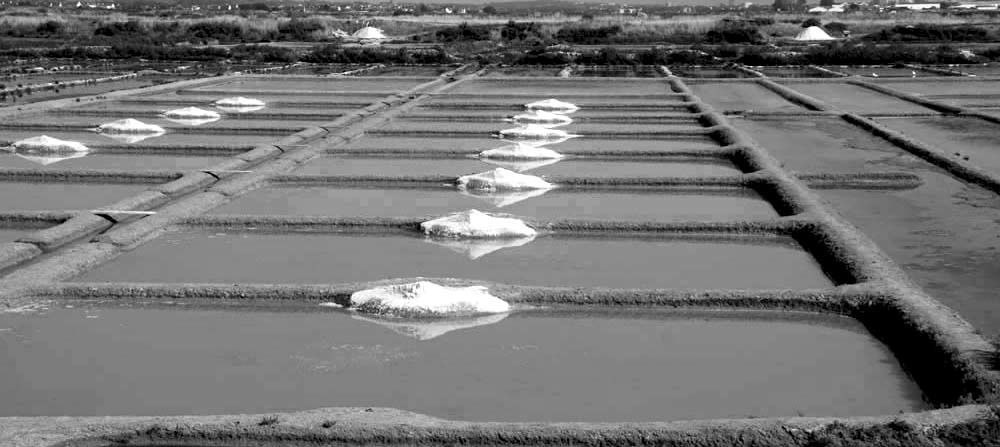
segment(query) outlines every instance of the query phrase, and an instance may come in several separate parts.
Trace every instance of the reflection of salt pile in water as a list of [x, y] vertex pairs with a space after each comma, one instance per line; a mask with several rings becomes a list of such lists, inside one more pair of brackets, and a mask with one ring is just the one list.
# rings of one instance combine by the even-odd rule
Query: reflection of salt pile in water
[[47, 165], [70, 159], [83, 157], [87, 155], [90, 149], [78, 142], [57, 139], [44, 135], [36, 137], [33, 137], [17, 141], [12, 144], [11, 148], [14, 154], [19, 157], [42, 165]]
[[529, 110], [541, 110], [558, 113], [568, 114], [579, 110], [579, 107], [574, 104], [553, 99], [548, 99], [530, 103], [525, 105], [525, 108]]
[[555, 186], [541, 178], [531, 175], [521, 174], [502, 168], [497, 168], [489, 171], [459, 177], [456, 182], [459, 188], [469, 190], [502, 191], [544, 189], [550, 189]]
[[134, 143], [153, 137], [162, 135], [166, 132], [162, 127], [155, 125], [144, 123], [138, 120], [128, 118], [100, 125], [96, 130], [100, 134], [129, 144]]
[[535, 190], [513, 191], [503, 191], [459, 190], [461, 194], [479, 199], [488, 202], [497, 208], [501, 208], [521, 202], [531, 198], [543, 195], [549, 191], [549, 189], [533, 189]]
[[358, 314], [353, 314], [352, 318], [363, 321], [378, 324], [402, 335], [422, 341], [434, 339], [452, 331], [497, 323], [505, 319], [510, 313], [500, 313], [473, 317], [438, 319], [420, 319], [390, 320], [365, 317]]
[[566, 125], [572, 123], [572, 118], [562, 114], [554, 113], [543, 110], [532, 110], [527, 113], [516, 114], [508, 117], [507, 121], [519, 124], [535, 124], [547, 127], [556, 127]]
[[533, 140], [549, 144], [553, 144], [564, 141], [570, 138], [577, 137], [580, 135], [569, 134], [562, 130], [549, 128], [535, 124], [530, 124], [519, 127], [497, 131], [495, 135], [502, 139], [513, 140]]
[[510, 311], [510, 304], [490, 294], [487, 288], [482, 286], [460, 287], [451, 287], [443, 286], [427, 281], [417, 282], [376, 287], [353, 293], [350, 298], [351, 308], [358, 312], [383, 316], [431, 317], [438, 316], [450, 316], [503, 313]]
[[553, 150], [522, 142], [517, 142], [497, 148], [480, 151], [479, 158], [483, 161], [517, 172], [522, 172], [558, 162], [564, 156]]
[[498, 159], [481, 159], [481, 161], [506, 169], [517, 172], [524, 172], [528, 171], [559, 162], [559, 159], [520, 160]]
[[254, 98], [238, 97], [222, 98], [214, 102], [214, 105], [221, 110], [232, 113], [242, 113], [251, 112], [263, 109], [266, 104], [262, 101]]
[[512, 218], [495, 217], [473, 209], [462, 212], [454, 213], [446, 216], [421, 223], [421, 228], [425, 234], [432, 236], [459, 238], [519, 238], [532, 237], [536, 236], [536, 231], [527, 225], [520, 219]]
[[189, 107], [187, 108], [176, 109], [168, 111], [163, 114], [164, 118], [173, 122], [184, 125], [196, 126], [216, 121], [222, 118], [218, 112], [202, 109], [195, 107]]
[[426, 242], [444, 247], [457, 253], [465, 255], [469, 260], [476, 260], [486, 255], [502, 249], [518, 247], [522, 246], [534, 240], [534, 237], [523, 237], [519, 238], [489, 239], [466, 239], [444, 238], [429, 238], [425, 239]]
[[550, 159], [558, 159], [563, 157], [563, 155], [550, 149], [522, 142], [515, 142], [515, 143], [492, 149], [481, 151], [478, 157], [486, 159], [525, 160]]

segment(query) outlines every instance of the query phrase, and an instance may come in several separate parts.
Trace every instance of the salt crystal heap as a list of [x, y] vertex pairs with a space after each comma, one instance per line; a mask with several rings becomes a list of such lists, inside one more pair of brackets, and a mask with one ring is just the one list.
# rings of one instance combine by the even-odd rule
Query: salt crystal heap
[[510, 311], [510, 304], [490, 294], [487, 288], [482, 286], [462, 287], [445, 287], [426, 280], [411, 283], [383, 286], [359, 291], [352, 294], [350, 300], [352, 308], [359, 312], [384, 316], [403, 316], [407, 317], [430, 316], [449, 316], [504, 313]]
[[579, 107], [574, 104], [554, 99], [548, 99], [530, 103], [525, 105], [526, 110], [542, 110], [556, 113], [569, 114], [579, 110]]
[[254, 98], [238, 97], [222, 98], [214, 102], [214, 105], [221, 110], [233, 113], [242, 113], [251, 112], [263, 109], [266, 104], [262, 101]]
[[573, 123], [573, 119], [563, 114], [549, 112], [544, 110], [532, 110], [526, 113], [523, 113], [510, 116], [507, 120], [514, 123], [521, 124], [535, 124], [547, 127], [557, 127]]
[[88, 154], [89, 150], [86, 146], [79, 142], [62, 140], [43, 135], [41, 136], [28, 138], [14, 142], [11, 147], [15, 155], [24, 159], [44, 166], [69, 159], [84, 157]]
[[521, 174], [502, 168], [497, 168], [492, 170], [476, 174], [462, 176], [457, 179], [456, 183], [459, 188], [468, 190], [497, 191], [528, 190], [537, 189], [552, 189], [554, 185], [536, 176]]
[[535, 124], [529, 124], [520, 127], [498, 131], [495, 135], [502, 139], [513, 140], [532, 140], [552, 145], [580, 135], [570, 134], [562, 130], [550, 128]]
[[147, 124], [135, 119], [129, 118], [99, 125], [97, 129], [98, 133], [117, 134], [126, 134], [147, 135], [162, 134], [166, 131], [160, 126], [151, 124]]
[[12, 146], [17, 152], [52, 153], [83, 152], [88, 152], [90, 149], [81, 143], [73, 141], [62, 140], [44, 135], [41, 136], [28, 138], [14, 142]]
[[168, 111], [163, 114], [164, 118], [176, 123], [184, 125], [196, 126], [216, 121], [222, 118], [218, 112], [202, 109], [195, 107], [189, 107], [187, 108], [176, 109]]
[[457, 213], [424, 222], [420, 225], [425, 234], [432, 236], [459, 238], [518, 238], [533, 237], [538, 233], [519, 219], [495, 217], [473, 209]]

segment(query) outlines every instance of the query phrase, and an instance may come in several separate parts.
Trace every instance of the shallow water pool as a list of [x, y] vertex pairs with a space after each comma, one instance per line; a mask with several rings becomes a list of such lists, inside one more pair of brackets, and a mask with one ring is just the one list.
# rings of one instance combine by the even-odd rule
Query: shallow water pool
[[0, 342], [9, 361], [0, 362], [0, 416], [176, 415], [291, 411], [333, 406], [393, 407], [450, 419], [481, 421], [644, 421], [742, 417], [877, 415], [924, 409], [918, 388], [910, 382], [891, 353], [854, 320], [805, 314], [631, 311], [528, 311], [445, 324], [372, 322], [343, 311], [296, 312], [167, 308], [82, 307], [58, 308], [35, 314], [0, 314]]
[[549, 160], [517, 161], [501, 160], [482, 160], [470, 157], [454, 158], [406, 158], [349, 156], [330, 154], [313, 160], [293, 173], [297, 174], [377, 176], [453, 176], [484, 171], [499, 167], [537, 176], [577, 177], [590, 178], [624, 177], [633, 178], [679, 177], [704, 177], [737, 175], [741, 172], [730, 162], [716, 159], [620, 159], [606, 160], [580, 157]]
[[129, 197], [149, 188], [149, 185], [137, 184], [46, 183], [10, 182], [1, 182], [0, 187], [0, 202], [5, 210], [11, 211], [38, 210], [86, 210], [116, 202]]
[[794, 241], [786, 238], [723, 240], [605, 237], [545, 236], [533, 240], [461, 241], [450, 239], [429, 239], [417, 234], [343, 233], [259, 233], [191, 230], [167, 233], [79, 277], [73, 281], [253, 283], [345, 283], [420, 276], [466, 278], [525, 285], [634, 288], [727, 289], [822, 288], [832, 285], [817, 262]]
[[[402, 152], [428, 153], [433, 152], [458, 152], [473, 155], [487, 149], [503, 146], [510, 143], [485, 135], [456, 137], [434, 136], [367, 135], [337, 148], [332, 151], [349, 151], [375, 153]], [[584, 155], [595, 152], [614, 153], [625, 155], [640, 153], [653, 153], [672, 152], [695, 149], [719, 149], [719, 144], [707, 135], [691, 135], [670, 139], [612, 139], [596, 137], [573, 138], [561, 143], [544, 145], [548, 148], [566, 154]]]
[[0, 168], [42, 169], [51, 170], [87, 170], [91, 169], [106, 170], [150, 170], [179, 171], [199, 169], [211, 166], [226, 158], [222, 156], [183, 156], [165, 155], [123, 154], [92, 152], [83, 157], [56, 161], [44, 158], [38, 159], [25, 158], [6, 152], [0, 152]]
[[276, 185], [255, 190], [212, 211], [217, 214], [264, 214], [351, 217], [437, 217], [466, 209], [493, 210], [541, 220], [560, 220], [569, 219], [635, 221], [714, 221], [740, 219], [766, 219], [778, 216], [772, 206], [750, 190], [735, 190], [717, 193], [646, 191], [583, 190], [559, 189], [493, 193], [463, 192], [448, 186], [422, 188], [381, 186], [353, 187]]

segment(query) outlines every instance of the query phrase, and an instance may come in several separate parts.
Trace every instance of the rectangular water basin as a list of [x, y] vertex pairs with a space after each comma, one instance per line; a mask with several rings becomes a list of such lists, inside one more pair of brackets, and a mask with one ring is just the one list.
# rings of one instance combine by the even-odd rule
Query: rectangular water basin
[[956, 117], [915, 117], [913, 118], [879, 118], [878, 121], [888, 127], [939, 149], [956, 158], [964, 160], [1000, 175], [1000, 125], [976, 118]]
[[841, 317], [804, 314], [674, 311], [531, 310], [472, 319], [414, 322], [371, 319], [342, 310], [320, 311], [233, 310], [172, 307], [99, 307], [77, 306], [26, 314], [0, 314], [0, 340], [10, 361], [0, 362], [0, 416], [65, 416], [227, 414], [292, 411], [326, 407], [392, 407], [455, 420], [490, 421], [663, 421], [691, 419], [800, 416], [852, 416], [893, 414], [926, 409], [919, 392], [887, 348], [869, 335], [859, 322]]
[[[488, 135], [494, 131], [520, 127], [516, 124], [503, 122], [453, 121], [434, 121], [398, 119], [372, 131], [375, 132], [394, 132], [398, 133], [413, 132], [432, 132], [466, 134], [473, 133], [482, 133]], [[704, 129], [698, 122], [683, 122], [645, 123], [638, 124], [630, 123], [600, 123], [590, 122], [574, 123], [556, 128], [572, 134], [639, 133], [667, 133], [679, 131], [683, 132]]]
[[948, 76], [943, 74], [926, 71], [916, 68], [883, 66], [861, 67], [826, 66], [825, 68], [842, 73], [870, 78], [914, 78], [934, 76], [932, 77]]
[[45, 157], [30, 155], [18, 155], [7, 152], [0, 152], [0, 168], [40, 169], [55, 170], [142, 170], [183, 171], [209, 167], [225, 159], [225, 156], [206, 156], [150, 155], [138, 153], [129, 154], [107, 153], [102, 153], [98, 150], [81, 157], [63, 159], [57, 156]]
[[902, 164], [915, 162], [915, 158], [887, 141], [861, 129], [837, 117], [799, 117], [795, 119], [755, 117], [751, 119], [732, 119], [732, 125], [748, 134], [751, 138], [791, 169], [808, 172], [860, 172], [873, 169], [893, 170]]
[[571, 79], [536, 79], [527, 80], [491, 79], [479, 79], [465, 82], [449, 90], [450, 93], [501, 94], [539, 94], [541, 99], [553, 97], [563, 100], [560, 96], [578, 94], [582, 92], [595, 92], [612, 97], [616, 94], [632, 94], [643, 95], [668, 94], [672, 92], [668, 83], [663, 80], [614, 80], [598, 81]]
[[570, 73], [574, 77], [614, 77], [637, 78], [660, 78], [665, 76], [654, 66], [646, 65], [628, 65], [606, 66], [595, 65], [593, 66], [580, 66], [574, 67]]
[[[480, 137], [419, 137], [384, 135], [367, 135], [338, 148], [338, 150], [381, 153], [394, 152], [411, 152], [426, 153], [459, 151], [473, 156], [484, 150], [503, 146], [511, 143], [484, 135]], [[670, 139], [610, 139], [595, 137], [573, 138], [561, 143], [544, 146], [563, 154], [584, 155], [595, 152], [627, 154], [669, 152], [697, 149], [719, 149], [718, 143], [706, 135], [691, 135]]]
[[869, 113], [876, 114], [880, 113], [887, 114], [912, 113], [935, 113], [934, 111], [914, 103], [859, 86], [843, 83], [788, 83], [787, 86], [803, 94], [814, 98], [845, 111], [865, 114]]
[[802, 111], [801, 107], [786, 100], [777, 94], [755, 83], [730, 83], [717, 82], [715, 83], [705, 83], [691, 84], [690, 88], [697, 96], [720, 112], [731, 111]]
[[149, 185], [133, 184], [97, 184], [7, 182], [0, 182], [0, 202], [5, 210], [11, 211], [18, 210], [86, 210], [113, 203], [147, 189]]
[[[582, 109], [568, 115], [576, 123], [600, 122], [605, 123], [697, 123], [697, 115], [684, 111], [667, 110], [663, 111], [651, 110], [630, 110], [626, 111], [614, 110]], [[427, 107], [418, 107], [403, 116], [407, 119], [427, 121], [487, 121], [499, 123], [512, 116], [518, 114], [525, 113], [523, 106], [517, 105], [506, 110], [492, 108], [480, 110], [465, 108]]]
[[[165, 111], [189, 107], [170, 102], [157, 103], [151, 101], [141, 102], [108, 101], [99, 103], [61, 109], [53, 112], [61, 116], [73, 116], [107, 117], [111, 120], [123, 117], [130, 117], [142, 120], [157, 118]], [[223, 120], [258, 120], [262, 119], [275, 120], [302, 120], [318, 122], [331, 121], [348, 112], [353, 111], [356, 107], [329, 108], [321, 110], [305, 107], [292, 107], [281, 105], [269, 105], [259, 110], [240, 112], [227, 112], [217, 108], [210, 104], [197, 104], [192, 106], [219, 113], [223, 116]]]
[[187, 91], [212, 90], [239, 93], [252, 93], [260, 91], [280, 91], [284, 90], [303, 91], [315, 91], [319, 94], [326, 95], [339, 92], [363, 91], [392, 93], [406, 91], [419, 85], [437, 79], [433, 77], [417, 77], [413, 78], [401, 77], [347, 77], [325, 78], [299, 77], [300, 78], [287, 77], [283, 78], [266, 79], [256, 78], [235, 80], [217, 83], [207, 86], [190, 89]]
[[0, 244], [4, 243], [13, 242], [19, 238], [32, 231], [33, 230], [17, 229], [12, 229], [4, 228], [0, 227]]
[[224, 283], [300, 283], [333, 284], [416, 277], [450, 277], [539, 286], [701, 289], [791, 289], [824, 288], [832, 285], [815, 259], [790, 238], [772, 237], [765, 239], [709, 239], [653, 237], [584, 237], [556, 235], [538, 237], [533, 240], [512, 240], [506, 247], [494, 241], [462, 241], [426, 238], [422, 235], [370, 233], [259, 233], [191, 230], [167, 233], [73, 280], [89, 282]]
[[469, 209], [499, 211], [524, 217], [545, 220], [577, 219], [627, 221], [714, 221], [738, 219], [764, 219], [778, 216], [773, 207], [751, 190], [739, 190], [723, 193], [576, 190], [555, 188], [551, 190], [501, 193], [467, 193], [448, 186], [434, 188], [394, 187], [346, 187], [278, 185], [255, 190], [212, 211], [217, 214], [265, 214], [349, 217], [390, 217], [431, 218]]
[[90, 149], [98, 149], [104, 147], [133, 147], [138, 150], [160, 148], [192, 148], [211, 152], [212, 148], [250, 150], [256, 145], [276, 141], [280, 138], [273, 135], [245, 134], [201, 134], [169, 133], [159, 136], [148, 138], [136, 143], [127, 143], [93, 132], [82, 130], [69, 131], [59, 130], [0, 129], [0, 143], [7, 144], [23, 139], [45, 135], [55, 138], [83, 143]]
[[661, 95], [653, 92], [640, 96], [606, 96], [580, 95], [579, 92], [588, 90], [574, 90], [574, 93], [555, 95], [545, 93], [512, 95], [496, 94], [485, 94], [437, 95], [421, 103], [423, 107], [434, 108], [460, 108], [476, 110], [496, 109], [505, 110], [523, 110], [525, 104], [554, 97], [562, 101], [571, 103], [583, 110], [655, 110], [662, 111], [679, 110], [686, 107], [679, 96], [671, 96], [669, 92], [665, 92]]
[[518, 65], [506, 67], [492, 67], [483, 77], [556, 77], [564, 68], [560, 66], [538, 65]]
[[181, 90], [174, 93], [128, 98], [122, 98], [123, 102], [142, 104], [150, 103], [171, 108], [193, 106], [204, 108], [213, 107], [214, 102], [223, 98], [241, 96], [261, 100], [267, 104], [261, 112], [265, 112], [271, 108], [302, 108], [328, 110], [332, 111], [361, 107], [380, 101], [391, 94], [382, 92], [370, 93], [349, 93], [333, 95], [321, 95], [289, 92], [284, 94], [265, 92], [237, 92], [194, 90]]
[[808, 67], [775, 67], [761, 66], [759, 67], [751, 67], [752, 69], [762, 73], [769, 77], [780, 78], [824, 78], [837, 77], [836, 75], [824, 71], [818, 70]]
[[1000, 333], [1000, 300], [996, 300], [996, 292], [1000, 287], [1000, 268], [996, 261], [1000, 246], [1000, 219], [1000, 199], [992, 192], [957, 180], [927, 163], [912, 165], [914, 171], [920, 173], [924, 184], [911, 190], [890, 191], [824, 190], [820, 195], [873, 240], [925, 290], [944, 304], [958, 312], [979, 330], [988, 334]]
[[[239, 115], [227, 115], [221, 119], [214, 121], [194, 126], [159, 117], [146, 117], [139, 120], [144, 123], [160, 126], [169, 131], [174, 128], [179, 132], [187, 131], [217, 133], [221, 130], [232, 129], [232, 133], [239, 133], [244, 130], [254, 131], [262, 129], [278, 133], [282, 132], [290, 134], [307, 127], [316, 126], [331, 121], [335, 118], [318, 117], [310, 120], [290, 120], [256, 119]], [[23, 124], [50, 124], [60, 126], [69, 126], [87, 128], [95, 128], [102, 124], [126, 118], [125, 114], [114, 117], [79, 116], [43, 113], [34, 115], [24, 115], [11, 119], [0, 121], [0, 126]]]
[[672, 71], [671, 72], [678, 76], [690, 78], [747, 78], [752, 76], [739, 70], [717, 67], [696, 67], [672, 66], [668, 68]]
[[313, 160], [294, 172], [300, 174], [375, 176], [454, 176], [474, 173], [501, 167], [536, 176], [579, 177], [590, 178], [612, 177], [629, 178], [688, 177], [706, 177], [736, 175], [740, 173], [729, 161], [710, 159], [621, 159], [607, 160], [579, 157], [571, 157], [558, 160], [524, 161], [487, 161], [472, 157], [456, 158], [408, 158], [347, 156], [330, 154]]

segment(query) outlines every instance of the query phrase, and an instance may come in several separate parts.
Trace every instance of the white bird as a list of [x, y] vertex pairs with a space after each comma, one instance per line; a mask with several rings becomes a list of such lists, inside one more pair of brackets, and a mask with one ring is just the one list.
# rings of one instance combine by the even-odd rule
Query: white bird
[[877, 78], [880, 76], [878, 74], [873, 72], [872, 75], [872, 77]]
[[911, 70], [912, 77], [915, 78], [917, 77], [917, 73], [915, 71]]

